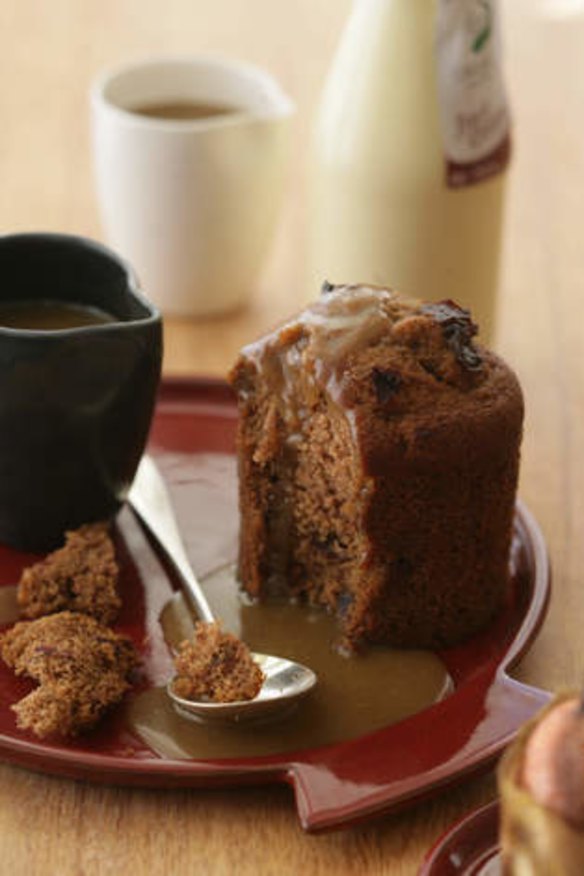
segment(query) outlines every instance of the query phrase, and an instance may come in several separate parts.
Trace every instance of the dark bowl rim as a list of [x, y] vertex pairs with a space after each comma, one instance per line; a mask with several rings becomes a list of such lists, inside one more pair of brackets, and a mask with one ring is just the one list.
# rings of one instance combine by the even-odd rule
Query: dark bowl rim
[[37, 241], [74, 244], [93, 252], [116, 264], [127, 278], [127, 291], [148, 313], [142, 318], [125, 320], [59, 329], [30, 329], [0, 326], [0, 336], [31, 338], [42, 338], [75, 336], [133, 329], [137, 326], [148, 326], [163, 322], [161, 312], [143, 293], [136, 273], [130, 263], [107, 245], [86, 236], [64, 232], [26, 231], [20, 232], [0, 233], [0, 247], [3, 242], [12, 240]]

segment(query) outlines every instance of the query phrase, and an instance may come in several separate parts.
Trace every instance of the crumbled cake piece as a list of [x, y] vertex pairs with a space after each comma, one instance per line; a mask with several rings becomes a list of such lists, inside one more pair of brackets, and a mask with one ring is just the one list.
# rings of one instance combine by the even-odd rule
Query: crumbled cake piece
[[116, 587], [119, 574], [114, 548], [107, 523], [86, 524], [75, 531], [67, 532], [64, 546], [48, 555], [44, 560], [24, 570], [18, 586], [17, 599], [23, 616], [32, 619], [65, 610], [80, 612], [91, 616], [105, 624], [111, 623], [117, 617], [121, 603]]
[[133, 644], [128, 637], [116, 633], [87, 615], [65, 611], [35, 620], [19, 622], [0, 637], [0, 657], [20, 676], [27, 676], [38, 682], [40, 686], [11, 707], [16, 713], [18, 726], [30, 730], [41, 738], [50, 735], [73, 736], [92, 727], [111, 706], [119, 702], [130, 686], [129, 677], [138, 660]]
[[263, 683], [264, 675], [245, 644], [232, 634], [221, 630], [220, 624], [197, 622], [192, 642], [185, 640], [180, 644], [175, 661], [177, 674], [173, 683], [173, 690], [179, 696], [185, 699], [219, 702], [232, 702], [253, 699], [259, 692]]
[[243, 589], [255, 600], [282, 595], [303, 598], [336, 614], [347, 646], [371, 642], [407, 647], [444, 647], [464, 641], [486, 625], [503, 604], [509, 581], [509, 562], [523, 416], [522, 392], [514, 373], [500, 358], [473, 341], [477, 330], [468, 311], [449, 300], [429, 305], [381, 287], [325, 285], [320, 299], [282, 327], [243, 349], [230, 375], [239, 403], [238, 455], [241, 520], [238, 571]]

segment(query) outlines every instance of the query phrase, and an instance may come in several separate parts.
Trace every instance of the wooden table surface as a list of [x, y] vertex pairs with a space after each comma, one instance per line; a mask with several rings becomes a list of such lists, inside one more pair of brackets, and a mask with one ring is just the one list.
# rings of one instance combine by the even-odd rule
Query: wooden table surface
[[[187, 0], [75, 0], [4, 0], [0, 7], [0, 222], [2, 231], [49, 229], [100, 236], [91, 180], [86, 95], [89, 81], [99, 67], [142, 54], [167, 51], [218, 51], [260, 63], [277, 75], [299, 105], [287, 202], [270, 262], [250, 308], [237, 316], [206, 323], [172, 319], [166, 325], [165, 373], [225, 373], [239, 346], [293, 310], [302, 295], [304, 163], [307, 135], [315, 101], [351, 0], [215, 0], [211, 3]], [[584, 111], [584, 4], [575, 0], [507, 0], [503, 3], [508, 77], [514, 110], [516, 150], [510, 179], [498, 346], [518, 372], [526, 394], [527, 416], [520, 492], [539, 520], [548, 542], [554, 570], [555, 590], [549, 615], [537, 642], [516, 673], [520, 679], [548, 688], [581, 683], [584, 677], [584, 548]], [[5, 766], [0, 767], [0, 872], [14, 874], [69, 876], [164, 874], [414, 874], [426, 849], [451, 821], [495, 794], [492, 777], [471, 781], [411, 811], [349, 831], [320, 836], [305, 836], [298, 827], [290, 791], [280, 788], [227, 791], [168, 792], [92, 787]]]

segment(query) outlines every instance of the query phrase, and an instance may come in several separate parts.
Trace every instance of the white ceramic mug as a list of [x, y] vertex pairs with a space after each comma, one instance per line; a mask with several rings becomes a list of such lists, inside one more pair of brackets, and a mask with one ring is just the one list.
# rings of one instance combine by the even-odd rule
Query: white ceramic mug
[[[135, 266], [145, 293], [167, 313], [187, 315], [211, 315], [240, 306], [252, 292], [271, 241], [283, 193], [290, 119], [295, 106], [269, 74], [248, 64], [211, 56], [179, 56], [144, 60], [102, 73], [93, 84], [91, 96], [94, 168], [102, 221], [108, 241]], [[233, 112], [191, 120], [155, 118], [132, 111], [143, 106], [179, 102], [217, 104], [235, 108]]]

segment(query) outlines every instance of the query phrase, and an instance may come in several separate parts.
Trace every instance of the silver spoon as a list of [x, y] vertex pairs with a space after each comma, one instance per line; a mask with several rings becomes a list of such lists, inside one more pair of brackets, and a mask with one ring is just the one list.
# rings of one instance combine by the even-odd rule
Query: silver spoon
[[[267, 719], [290, 709], [316, 685], [317, 677], [312, 670], [300, 664], [282, 657], [253, 653], [252, 657], [259, 665], [265, 677], [262, 687], [253, 700], [224, 703], [186, 700], [174, 693], [172, 679], [167, 686], [167, 691], [177, 711], [186, 718], [209, 722], [229, 722]], [[201, 621], [213, 623], [215, 618], [203, 591], [190, 564], [178, 527], [167, 488], [153, 460], [145, 455], [140, 462], [135, 479], [128, 495], [128, 502], [154, 538], [179, 575], [187, 601]]]

